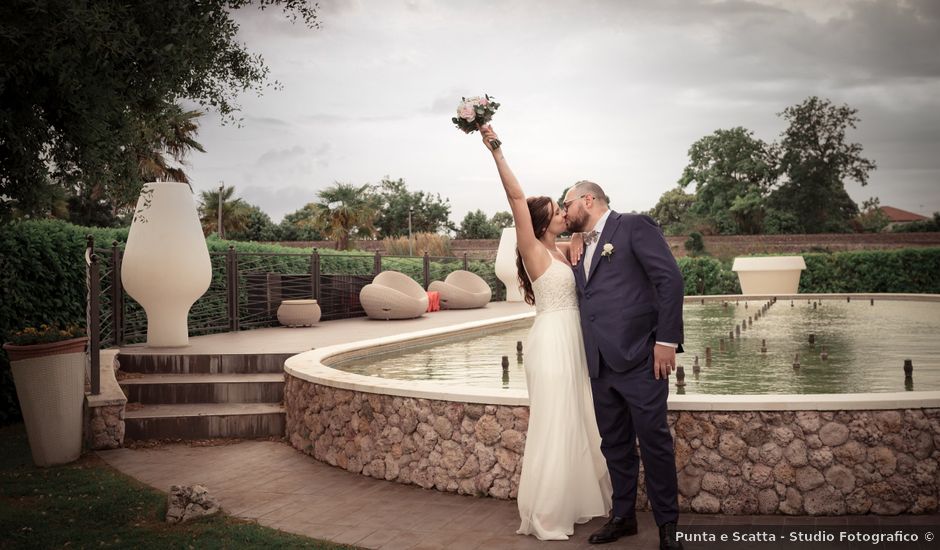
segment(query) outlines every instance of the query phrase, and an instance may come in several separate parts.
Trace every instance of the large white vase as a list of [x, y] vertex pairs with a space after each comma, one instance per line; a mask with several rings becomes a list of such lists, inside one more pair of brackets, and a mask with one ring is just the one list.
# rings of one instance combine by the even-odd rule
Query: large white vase
[[147, 315], [147, 345], [157, 347], [179, 347], [188, 345], [188, 313], [194, 302], [207, 291], [211, 281], [211, 263], [190, 186], [184, 183], [168, 182], [146, 183], [141, 193], [129, 233], [121, 269], [121, 279], [127, 293], [142, 305]]
[[803, 256], [768, 256], [766, 257], [738, 257], [734, 259], [732, 270], [737, 273], [743, 295], [797, 294], [798, 290], [801, 271], [807, 269]]
[[519, 302], [523, 301], [524, 297], [520, 290], [516, 258], [517, 241], [515, 227], [503, 228], [495, 262], [495, 274], [506, 287], [506, 302]]

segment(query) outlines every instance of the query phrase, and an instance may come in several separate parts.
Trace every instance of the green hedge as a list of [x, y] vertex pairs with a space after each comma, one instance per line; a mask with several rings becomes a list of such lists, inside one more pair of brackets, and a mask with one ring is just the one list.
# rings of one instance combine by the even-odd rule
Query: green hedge
[[[6, 342], [10, 333], [23, 327], [55, 323], [85, 325], [85, 278], [84, 263], [85, 235], [92, 234], [99, 243], [109, 243], [115, 240], [126, 241], [127, 229], [96, 229], [79, 227], [62, 221], [43, 220], [18, 223], [0, 226], [0, 342]], [[19, 419], [20, 414], [6, 353], [0, 353], [0, 422], [6, 423]]]
[[843, 252], [827, 254], [819, 253], [803, 254], [808, 269], [802, 273], [799, 291], [805, 293], [857, 292], [898, 293], [940, 293], [940, 248], [912, 248], [899, 250]]
[[737, 294], [741, 292], [739, 283], [735, 274], [730, 269], [730, 265], [727, 265], [716, 259], [708, 257], [684, 257], [677, 260], [684, 280], [686, 295], [700, 295]]

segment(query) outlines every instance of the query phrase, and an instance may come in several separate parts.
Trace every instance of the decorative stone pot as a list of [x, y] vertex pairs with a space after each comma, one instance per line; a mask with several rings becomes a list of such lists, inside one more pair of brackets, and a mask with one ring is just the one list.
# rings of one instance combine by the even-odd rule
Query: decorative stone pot
[[736, 257], [733, 263], [732, 270], [737, 273], [743, 295], [759, 295], [794, 294], [798, 293], [801, 271], [806, 269], [806, 265], [802, 256], [769, 256], [765, 257]]
[[506, 302], [519, 302], [523, 301], [524, 297], [520, 290], [516, 258], [517, 239], [514, 226], [502, 230], [495, 263], [495, 274], [506, 287]]
[[316, 300], [283, 300], [277, 311], [277, 317], [280, 324], [288, 327], [297, 326], [312, 326], [318, 322], [321, 316], [321, 309]]
[[188, 345], [188, 314], [192, 305], [209, 287], [211, 280], [211, 266], [207, 247], [198, 216], [191, 187], [186, 183], [146, 183], [140, 196], [129, 233], [121, 269], [121, 279], [127, 293], [142, 305], [147, 315], [147, 345], [154, 347], [179, 347]]
[[33, 460], [36, 465], [42, 467], [68, 463], [79, 458], [82, 448], [82, 432], [84, 391], [85, 349], [88, 338], [82, 337], [45, 344], [23, 345], [4, 344], [3, 348], [8, 354]]

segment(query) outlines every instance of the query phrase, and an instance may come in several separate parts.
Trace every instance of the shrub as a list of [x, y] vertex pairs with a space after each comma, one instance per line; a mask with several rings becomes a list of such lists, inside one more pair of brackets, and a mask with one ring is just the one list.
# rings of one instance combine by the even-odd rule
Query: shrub
[[705, 248], [702, 234], [694, 230], [689, 236], [684, 245], [690, 256], [695, 257], [702, 255], [705, 251]]
[[718, 259], [703, 257], [699, 258], [691, 257], [678, 259], [679, 267], [683, 277], [686, 295], [736, 294], [740, 292], [740, 287], [735, 273], [730, 270], [730, 266], [723, 264]]
[[[0, 343], [9, 341], [13, 332], [23, 327], [47, 325], [85, 325], [85, 274], [84, 265], [85, 235], [92, 234], [99, 245], [108, 246], [113, 240], [126, 241], [127, 229], [84, 228], [59, 220], [40, 220], [20, 222], [0, 226]], [[20, 416], [7, 355], [0, 352], [0, 424], [18, 420]]]
[[[427, 251], [431, 257], [443, 257], [452, 255], [451, 240], [448, 236], [431, 233], [414, 233], [411, 248], [413, 255], [422, 256]], [[409, 240], [407, 236], [395, 238], [389, 237], [382, 240], [385, 247], [386, 254], [393, 256], [405, 256], [409, 255]]]

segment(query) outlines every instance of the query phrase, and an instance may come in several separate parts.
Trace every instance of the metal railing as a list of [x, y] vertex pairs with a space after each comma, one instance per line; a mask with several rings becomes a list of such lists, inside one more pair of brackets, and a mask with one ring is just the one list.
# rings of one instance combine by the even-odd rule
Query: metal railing
[[[474, 271], [490, 284], [494, 301], [505, 300], [505, 289], [495, 276], [493, 260], [469, 260], [465, 253], [463, 257], [387, 256], [380, 254], [349, 254], [323, 253], [319, 251], [290, 253], [241, 252], [230, 246], [225, 252], [210, 252], [212, 277], [209, 289], [194, 304], [189, 313], [189, 331], [192, 336], [277, 325], [276, 311], [283, 299], [317, 299], [321, 309], [321, 320], [325, 321], [366, 315], [359, 302], [359, 292], [381, 271], [388, 269], [404, 272], [427, 289], [432, 280], [443, 280], [450, 272], [460, 269]], [[146, 316], [143, 308], [124, 291], [121, 281], [122, 244], [115, 241], [109, 248], [96, 248], [92, 236], [87, 236], [86, 255], [88, 289], [87, 300], [87, 323], [92, 353], [92, 387], [95, 394], [99, 386], [97, 366], [99, 349], [143, 342], [146, 338]]]

